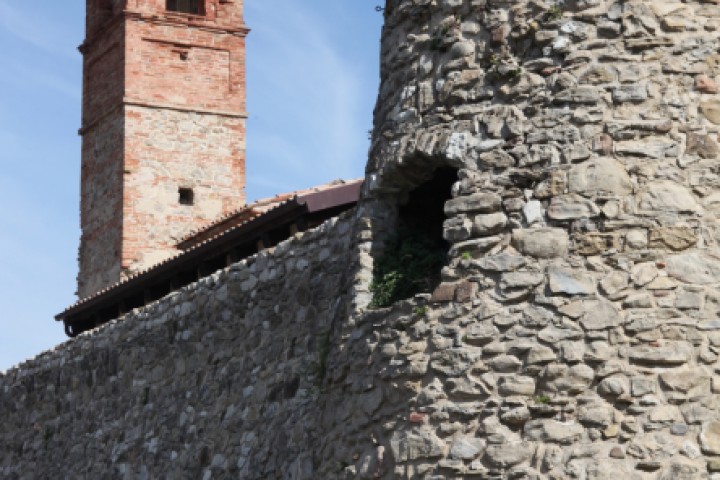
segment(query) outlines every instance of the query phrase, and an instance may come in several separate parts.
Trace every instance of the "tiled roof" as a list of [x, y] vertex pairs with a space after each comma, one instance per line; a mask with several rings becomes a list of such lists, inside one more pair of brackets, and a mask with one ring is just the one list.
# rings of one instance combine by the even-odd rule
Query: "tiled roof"
[[361, 179], [346, 180], [338, 179], [328, 183], [306, 189], [276, 195], [272, 197], [261, 199], [246, 205], [236, 210], [226, 214], [206, 225], [189, 233], [177, 244], [178, 248], [185, 250], [201, 242], [219, 234], [233, 227], [244, 223], [251, 219], [263, 214], [281, 204], [295, 197], [302, 197], [309, 194], [331, 190], [344, 185], [354, 185], [362, 182]]
[[136, 273], [88, 297], [79, 300], [59, 314], [55, 318], [66, 322], [66, 332], [69, 317], [94, 308], [101, 308], [104, 304], [117, 302], [119, 298], [133, 293], [134, 289], [140, 291], [143, 285], [161, 277], [174, 267], [179, 267], [186, 263], [211, 254], [217, 248], [226, 247], [227, 240], [235, 233], [252, 232], [254, 228], [279, 222], [294, 211], [320, 212], [357, 202], [359, 195], [362, 179], [347, 181], [337, 181], [327, 184], [256, 201], [225, 216], [186, 237], [180, 244], [183, 250], [157, 264]]

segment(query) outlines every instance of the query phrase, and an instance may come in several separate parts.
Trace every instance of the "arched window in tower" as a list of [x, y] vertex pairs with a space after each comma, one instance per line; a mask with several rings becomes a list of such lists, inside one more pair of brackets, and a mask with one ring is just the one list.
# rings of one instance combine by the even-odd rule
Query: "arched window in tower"
[[166, 5], [167, 11], [171, 11], [199, 15], [204, 15], [204, 0], [167, 0]]

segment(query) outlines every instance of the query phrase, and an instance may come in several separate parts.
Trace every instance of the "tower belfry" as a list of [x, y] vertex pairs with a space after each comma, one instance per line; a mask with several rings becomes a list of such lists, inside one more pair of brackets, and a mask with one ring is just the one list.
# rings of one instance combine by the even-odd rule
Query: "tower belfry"
[[174, 254], [176, 244], [183, 236], [214, 219], [243, 205], [245, 200], [245, 40], [248, 30], [243, 22], [243, 0], [86, 0], [86, 38], [80, 49], [84, 57], [82, 119], [81, 240], [79, 256], [78, 296], [84, 298]]

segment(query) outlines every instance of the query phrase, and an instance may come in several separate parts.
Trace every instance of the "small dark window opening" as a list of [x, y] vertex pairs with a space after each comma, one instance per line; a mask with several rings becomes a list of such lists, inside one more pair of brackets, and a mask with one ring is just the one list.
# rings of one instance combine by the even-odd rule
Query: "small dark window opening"
[[183, 13], [199, 15], [204, 15], [204, 0], [167, 0], [166, 5], [167, 11], [179, 12]]
[[440, 282], [442, 268], [447, 264], [450, 245], [443, 237], [443, 225], [445, 220], [444, 205], [451, 197], [452, 186], [458, 179], [457, 170], [452, 168], [440, 168], [435, 171], [433, 178], [410, 192], [405, 203], [399, 206], [396, 230], [388, 236], [382, 255], [375, 260], [371, 289], [373, 296], [371, 307], [383, 307], [418, 294], [432, 292]]
[[179, 203], [182, 205], [194, 205], [194, 191], [190, 188], [182, 188], [182, 187], [178, 189], [179, 195]]

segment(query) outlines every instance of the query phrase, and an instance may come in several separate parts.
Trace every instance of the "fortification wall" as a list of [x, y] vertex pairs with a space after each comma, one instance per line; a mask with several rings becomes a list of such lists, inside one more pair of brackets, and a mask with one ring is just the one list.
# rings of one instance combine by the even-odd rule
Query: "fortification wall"
[[147, 307], [68, 342], [0, 376], [0, 477], [7, 479], [198, 478], [313, 478], [313, 451], [324, 432], [320, 429], [323, 411], [318, 404], [333, 324], [347, 319], [346, 292], [351, 281], [352, 244], [351, 217], [347, 215], [278, 245], [273, 252], [265, 252], [210, 276]]
[[719, 477], [718, 375], [720, 268], [717, 165], [719, 124], [717, 87], [720, 7], [716, 1], [589, 0], [565, 1], [437, 0], [388, 0], [382, 47], [382, 75], [364, 203], [372, 225], [371, 242], [376, 248], [392, 229], [404, 193], [423, 182], [437, 167], [457, 167], [460, 179], [446, 205], [445, 238], [451, 243], [450, 264], [423, 320], [398, 336], [396, 362], [409, 360], [408, 352], [429, 360], [429, 369], [415, 379], [397, 380], [418, 389], [408, 404], [426, 419], [415, 427], [398, 423], [389, 440], [398, 478], [696, 478]]

